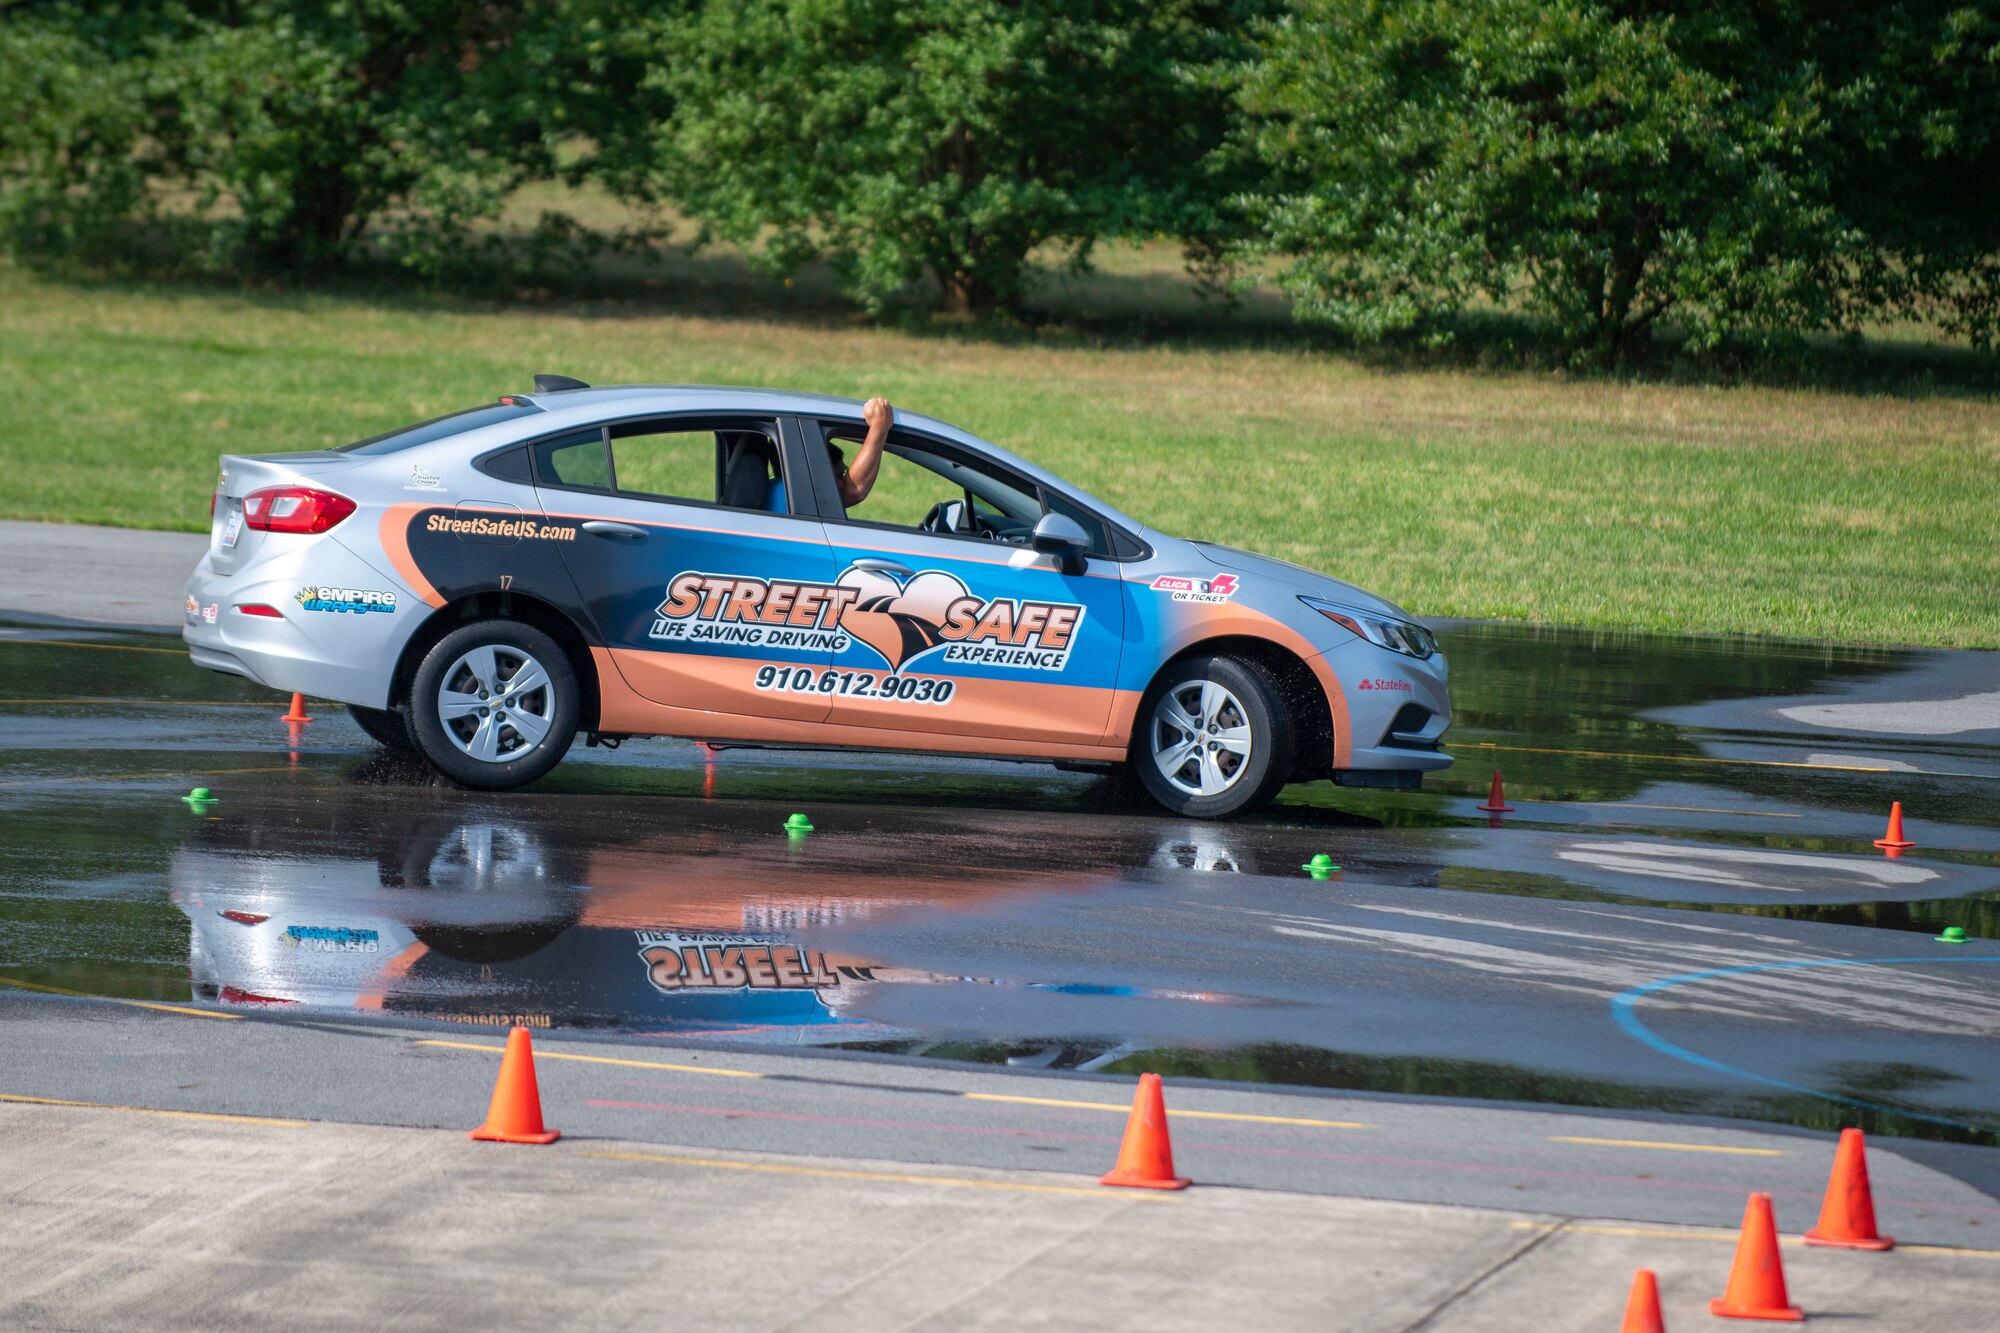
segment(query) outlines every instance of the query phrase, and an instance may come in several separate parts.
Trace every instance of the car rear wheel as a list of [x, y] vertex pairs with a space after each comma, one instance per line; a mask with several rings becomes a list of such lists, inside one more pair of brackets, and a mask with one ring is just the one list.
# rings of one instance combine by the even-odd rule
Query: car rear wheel
[[1292, 771], [1295, 741], [1281, 692], [1270, 674], [1256, 662], [1227, 656], [1191, 657], [1168, 665], [1142, 699], [1131, 748], [1132, 767], [1149, 794], [1172, 813], [1191, 818], [1225, 818], [1267, 805]]
[[543, 776], [559, 762], [574, 739], [579, 717], [579, 687], [568, 657], [552, 637], [532, 626], [508, 620], [489, 620], [466, 625], [445, 636], [425, 656], [413, 678], [409, 701], [410, 733], [422, 753], [441, 773], [466, 786], [496, 790], [521, 786]]
[[402, 713], [396, 710], [373, 709], [350, 704], [347, 711], [356, 724], [368, 737], [389, 750], [406, 753], [416, 749], [411, 739]]

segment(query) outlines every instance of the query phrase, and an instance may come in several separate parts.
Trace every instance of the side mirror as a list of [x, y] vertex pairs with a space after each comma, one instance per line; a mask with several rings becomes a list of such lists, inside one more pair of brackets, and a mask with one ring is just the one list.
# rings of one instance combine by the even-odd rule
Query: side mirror
[[1056, 512], [1050, 512], [1043, 515], [1032, 531], [1030, 545], [1037, 552], [1054, 555], [1061, 573], [1075, 576], [1084, 572], [1089, 538], [1080, 524], [1067, 516]]

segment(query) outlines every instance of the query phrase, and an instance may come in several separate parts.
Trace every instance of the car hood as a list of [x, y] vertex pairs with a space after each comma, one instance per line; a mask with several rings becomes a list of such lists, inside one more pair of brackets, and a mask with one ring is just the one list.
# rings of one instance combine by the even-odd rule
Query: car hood
[[1275, 559], [1234, 548], [1203, 542], [1190, 542], [1199, 553], [1217, 565], [1237, 573], [1288, 585], [1301, 593], [1326, 599], [1364, 612], [1409, 621], [1416, 619], [1399, 606], [1357, 586], [1290, 562]]

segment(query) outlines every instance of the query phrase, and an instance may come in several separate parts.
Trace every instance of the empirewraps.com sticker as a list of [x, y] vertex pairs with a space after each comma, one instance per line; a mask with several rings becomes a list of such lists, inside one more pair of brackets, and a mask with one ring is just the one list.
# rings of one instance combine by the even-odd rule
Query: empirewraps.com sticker
[[326, 586], [302, 587], [295, 597], [304, 610], [317, 612], [392, 613], [396, 610], [397, 598], [394, 592]]
[[321, 952], [342, 952], [375, 953], [379, 951], [379, 933], [372, 929], [336, 927], [302, 926], [294, 925], [288, 927], [280, 941], [287, 946]]

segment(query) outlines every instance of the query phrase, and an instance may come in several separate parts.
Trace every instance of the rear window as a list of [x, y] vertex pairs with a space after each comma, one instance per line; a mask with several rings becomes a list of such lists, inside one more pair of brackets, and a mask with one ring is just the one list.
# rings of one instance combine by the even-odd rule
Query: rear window
[[515, 402], [490, 404], [450, 414], [341, 446], [338, 452], [369, 456], [388, 454], [467, 431], [541, 412], [540, 407], [528, 403]]

